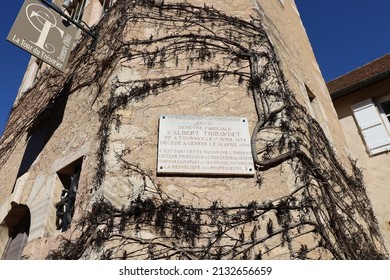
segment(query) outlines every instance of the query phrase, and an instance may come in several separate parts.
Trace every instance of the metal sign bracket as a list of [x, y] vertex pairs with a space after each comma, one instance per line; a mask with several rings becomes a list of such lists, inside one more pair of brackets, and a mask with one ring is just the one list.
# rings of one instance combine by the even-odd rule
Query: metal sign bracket
[[99, 36], [98, 35], [97, 31], [93, 28], [89, 27], [85, 22], [81, 22], [88, 27], [86, 29], [81, 23], [76, 21], [63, 12], [59, 7], [52, 3], [47, 2], [46, 0], [39, 0], [42, 2], [46, 5], [51, 8], [60, 15], [67, 20], [83, 31], [88, 35], [93, 38], [93, 41], [89, 49], [94, 50], [96, 49], [97, 41]]

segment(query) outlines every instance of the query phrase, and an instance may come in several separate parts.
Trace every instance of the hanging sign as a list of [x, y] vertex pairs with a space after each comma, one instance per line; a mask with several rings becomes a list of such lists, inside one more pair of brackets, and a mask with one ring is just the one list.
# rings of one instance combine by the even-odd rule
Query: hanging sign
[[26, 0], [23, 5], [8, 35], [7, 40], [12, 43], [52, 66], [63, 72], [65, 71], [73, 44], [76, 36], [77, 28], [46, 5], [37, 0]]
[[158, 156], [157, 171], [160, 174], [191, 174], [230, 175], [253, 176], [255, 172], [251, 149], [251, 145], [247, 119], [243, 117], [201, 116], [181, 115], [164, 115], [160, 117], [159, 128]]

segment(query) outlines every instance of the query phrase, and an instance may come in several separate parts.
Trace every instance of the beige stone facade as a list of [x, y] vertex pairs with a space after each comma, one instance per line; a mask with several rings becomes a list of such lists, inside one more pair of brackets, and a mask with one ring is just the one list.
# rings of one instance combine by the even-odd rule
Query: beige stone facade
[[[90, 50], [91, 39], [81, 34], [66, 73], [62, 74], [53, 69], [36, 67], [34, 58], [30, 64], [1, 142], [0, 193], [0, 251], [6, 259], [10, 246], [25, 248], [19, 257], [31, 259], [57, 258], [202, 259], [237, 259], [254, 258], [279, 259], [386, 258], [387, 254], [357, 170], [352, 167], [345, 152], [345, 140], [327, 90], [294, 2], [290, 1], [196, 1], [117, 1], [103, 13], [102, 4], [110, 1], [85, 1], [84, 21], [98, 30], [99, 40], [95, 50]], [[158, 175], [157, 158], [159, 154], [159, 120], [162, 115], [181, 115], [243, 117], [247, 119], [251, 138], [246, 140], [251, 149], [256, 172], [254, 176], [208, 175], [199, 173]], [[65, 225], [61, 211], [70, 208], [57, 205], [65, 191], [70, 196], [74, 181], [78, 182], [70, 226]], [[27, 242], [17, 241], [10, 232], [22, 233]]]

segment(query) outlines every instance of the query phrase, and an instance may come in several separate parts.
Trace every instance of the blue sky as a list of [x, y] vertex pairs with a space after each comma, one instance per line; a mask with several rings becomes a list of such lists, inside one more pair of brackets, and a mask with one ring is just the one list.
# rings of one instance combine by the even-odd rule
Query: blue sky
[[30, 57], [28, 53], [20, 49], [7, 41], [6, 38], [19, 11], [24, 1], [25, 0], [9, 0], [1, 2], [0, 17], [1, 22], [0, 25], [0, 133], [2, 133], [8, 117], [11, 108], [14, 101], [25, 70]]
[[390, 52], [390, 25], [389, 20], [390, 4], [390, 0], [328, 0], [324, 1], [312, 0], [295, 0], [296, 4], [300, 12], [301, 17], [323, 75], [327, 82], [386, 54]]
[[[390, 52], [390, 25], [389, 20], [390, 0], [328, 0], [324, 1], [308, 0], [296, 0], [299, 11], [324, 77], [326, 81], [331, 80]], [[0, 16], [0, 80], [1, 84], [0, 91], [0, 134], [2, 132], [12, 105], [15, 98], [30, 56], [24, 51], [5, 40], [24, 0], [8, 0], [1, 3]]]

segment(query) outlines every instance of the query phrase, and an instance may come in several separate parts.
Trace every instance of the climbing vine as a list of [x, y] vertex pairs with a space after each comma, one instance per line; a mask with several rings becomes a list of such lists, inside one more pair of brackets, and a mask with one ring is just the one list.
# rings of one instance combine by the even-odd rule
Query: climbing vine
[[[96, 174], [93, 189], [97, 192], [104, 182], [107, 171], [106, 156], [108, 152], [112, 127], [121, 125], [119, 110], [126, 109], [130, 103], [191, 83], [203, 83], [218, 86], [228, 79], [233, 79], [254, 99], [257, 121], [252, 132], [251, 145], [256, 171], [257, 182], [261, 192], [262, 173], [282, 165], [290, 165], [294, 172], [295, 184], [291, 192], [271, 201], [249, 201], [245, 204], [225, 206], [221, 201], [212, 202], [207, 208], [184, 204], [165, 193], [157, 178], [137, 164], [129, 161], [125, 157], [132, 151], [126, 150], [117, 156], [125, 175], [142, 177], [145, 182], [144, 189], [124, 208], [118, 209], [103, 197], [98, 199], [77, 223], [78, 238], [64, 239], [57, 250], [50, 252], [47, 259], [75, 259], [86, 258], [115, 259], [260, 259], [274, 257], [297, 259], [322, 258], [329, 259], [383, 259], [388, 257], [365, 190], [362, 174], [352, 161], [351, 176], [339, 162], [321, 126], [296, 99], [281, 71], [275, 50], [260, 20], [245, 20], [227, 15], [209, 6], [199, 7], [186, 3], [167, 4], [162, 1], [146, 0], [118, 1], [97, 26], [100, 36], [97, 52], [93, 53], [79, 46], [74, 51], [75, 59], [68, 74], [61, 77], [52, 73], [47, 82], [49, 94], [35, 103], [41, 110], [61, 92], [56, 80], [66, 81], [72, 79], [73, 87], [67, 94], [88, 86], [96, 85], [96, 100], [104, 94], [103, 88], [114, 68], [119, 64], [133, 65], [142, 64], [146, 71], [156, 70], [152, 78], [142, 78], [125, 81], [113, 78], [108, 99], [99, 112], [101, 124], [98, 135], [100, 144], [97, 154]], [[7, 130], [3, 141], [13, 142], [29, 126], [24, 117], [17, 122], [20, 111], [16, 106], [10, 120], [15, 130]], [[151, 27], [158, 31], [147, 38], [138, 36], [134, 29]], [[92, 75], [82, 75], [71, 71], [80, 67]], [[23, 97], [27, 99], [34, 93], [34, 88]], [[5, 148], [1, 151], [4, 158], [9, 151]]]

